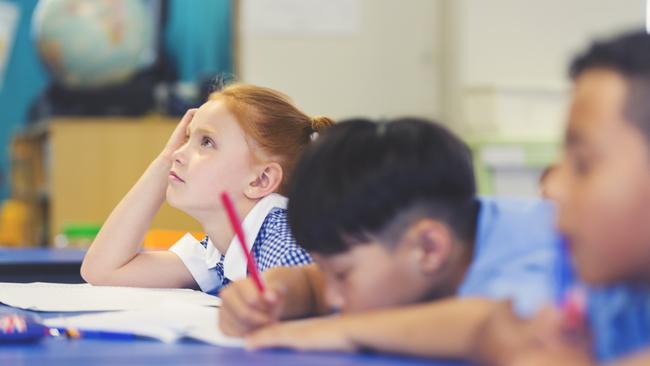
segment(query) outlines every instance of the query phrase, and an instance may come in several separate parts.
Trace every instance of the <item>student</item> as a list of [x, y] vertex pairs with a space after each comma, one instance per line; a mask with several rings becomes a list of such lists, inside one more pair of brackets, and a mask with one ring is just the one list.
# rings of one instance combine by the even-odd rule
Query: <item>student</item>
[[487, 323], [485, 333], [492, 340], [482, 348], [497, 350], [483, 355], [490, 363], [520, 365], [589, 365], [599, 362], [612, 362], [622, 365], [650, 365], [650, 353], [630, 356], [650, 346], [650, 61], [650, 36], [643, 32], [622, 35], [609, 40], [595, 42], [587, 51], [576, 58], [569, 70], [574, 86], [566, 136], [564, 157], [557, 173], [553, 175], [553, 190], [550, 195], [559, 203], [559, 227], [567, 236], [572, 257], [579, 278], [587, 285], [586, 340], [593, 339], [591, 345], [583, 348], [575, 347], [575, 339], [566, 336], [567, 320], [561, 312], [549, 310], [529, 322], [518, 320], [505, 309], [498, 310]]
[[[437, 357], [461, 357], [468, 354], [476, 328], [498, 302], [484, 299], [513, 299], [520, 314], [530, 314], [554, 295], [549, 284], [559, 237], [553, 230], [554, 214], [550, 204], [541, 200], [477, 198], [471, 155], [465, 144], [443, 127], [425, 120], [407, 118], [383, 123], [361, 120], [341, 122], [324, 133], [304, 154], [297, 167], [290, 192], [289, 219], [296, 238], [312, 255], [318, 266], [272, 270], [265, 274], [268, 291], [261, 296], [249, 280], [239, 281], [223, 291], [219, 325], [226, 334], [243, 335], [281, 319], [340, 312], [340, 316], [274, 325], [253, 334], [249, 339], [252, 347], [279, 346], [304, 349], [353, 350], [367, 348]], [[455, 294], [468, 299], [450, 300]], [[383, 310], [394, 306], [406, 306], [402, 309]]]
[[[333, 123], [327, 117], [308, 117], [296, 107], [288, 97], [271, 89], [246, 84], [234, 84], [210, 95], [208, 101], [199, 108], [186, 113], [158, 157], [153, 161], [140, 179], [112, 212], [86, 254], [81, 271], [83, 278], [91, 284], [151, 287], [198, 288], [205, 292], [214, 293], [233, 280], [246, 277], [246, 261], [239, 245], [234, 245], [234, 234], [219, 196], [224, 190], [230, 194], [241, 218], [247, 240], [261, 271], [274, 267], [301, 265], [312, 262], [310, 256], [297, 245], [288, 228], [285, 196], [288, 182], [297, 159], [315, 134]], [[188, 234], [177, 242], [169, 251], [141, 251], [141, 244], [154, 216], [166, 198], [170, 205], [185, 212], [200, 222], [208, 236], [201, 243]]]

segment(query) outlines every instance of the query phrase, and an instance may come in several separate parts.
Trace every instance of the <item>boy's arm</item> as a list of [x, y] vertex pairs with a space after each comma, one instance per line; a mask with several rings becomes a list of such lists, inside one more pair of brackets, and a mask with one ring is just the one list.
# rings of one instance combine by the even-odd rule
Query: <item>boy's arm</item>
[[650, 351], [645, 351], [638, 354], [615, 362], [610, 365], [612, 366], [645, 366], [650, 365]]
[[526, 347], [522, 350], [513, 349], [510, 353], [514, 353], [508, 362], [489, 362], [494, 365], [519, 366], [545, 366], [549, 365], [558, 366], [595, 366], [599, 365], [608, 366], [643, 366], [650, 365], [650, 351], [642, 352], [632, 356], [625, 357], [603, 365], [594, 360], [590, 347], [582, 347], [571, 344], [556, 345], [552, 347], [544, 346], [544, 342], [536, 341], [532, 347]]
[[219, 312], [219, 326], [225, 334], [233, 336], [242, 336], [263, 326], [268, 325], [281, 319], [290, 319], [316, 315], [323, 315], [331, 312], [325, 301], [325, 289], [324, 276], [316, 264], [297, 267], [277, 267], [269, 269], [262, 274], [266, 285], [266, 292], [262, 295], [250, 279], [236, 281], [221, 291], [222, 305]]
[[87, 282], [98, 285], [118, 285], [152, 287], [197, 287], [195, 281], [179, 257], [175, 253], [165, 251], [140, 253], [142, 242], [152, 220], [164, 201], [169, 172], [173, 161], [172, 154], [184, 141], [187, 127], [195, 112], [191, 110], [183, 117], [162, 153], [152, 162], [138, 181], [110, 214], [85, 256], [81, 269], [82, 276]]
[[253, 348], [265, 348], [282, 347], [305, 350], [338, 351], [355, 351], [369, 349], [385, 352], [437, 358], [464, 358], [472, 353], [476, 335], [487, 317], [497, 303], [490, 300], [453, 298], [419, 305], [323, 318], [282, 323], [270, 326], [252, 334], [248, 339], [249, 346]]

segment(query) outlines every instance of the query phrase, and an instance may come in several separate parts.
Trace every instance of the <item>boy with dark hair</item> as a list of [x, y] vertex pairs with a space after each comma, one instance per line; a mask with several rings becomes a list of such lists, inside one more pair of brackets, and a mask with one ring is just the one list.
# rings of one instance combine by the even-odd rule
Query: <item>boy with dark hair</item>
[[[553, 229], [554, 213], [550, 203], [538, 200], [477, 198], [470, 151], [458, 138], [441, 126], [426, 120], [406, 118], [388, 122], [354, 120], [342, 122], [330, 128], [305, 152], [296, 169], [289, 196], [289, 221], [298, 242], [311, 253], [318, 266], [272, 270], [264, 274], [268, 291], [261, 296], [249, 280], [236, 282], [222, 292], [223, 306], [220, 311], [220, 327], [228, 334], [243, 335], [281, 319], [340, 312], [339, 316], [275, 325], [254, 334], [248, 339], [253, 347], [284, 346], [295, 348], [353, 350], [368, 348], [438, 357], [463, 357], [469, 353], [478, 326], [497, 303], [494, 299], [512, 299], [519, 314], [530, 314], [553, 297], [553, 264], [560, 239]], [[463, 298], [433, 301], [457, 296]]]

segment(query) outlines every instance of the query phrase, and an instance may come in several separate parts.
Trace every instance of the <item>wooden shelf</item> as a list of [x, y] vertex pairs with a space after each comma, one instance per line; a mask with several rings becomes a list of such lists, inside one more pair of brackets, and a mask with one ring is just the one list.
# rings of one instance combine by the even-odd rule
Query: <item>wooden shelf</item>
[[[59, 118], [50, 120], [45, 126], [37, 125], [17, 135], [14, 144], [22, 155], [15, 160], [20, 161], [13, 184], [18, 199], [28, 201], [43, 202], [46, 197], [42, 222], [34, 225], [33, 231], [47, 230], [47, 240], [50, 244], [64, 226], [71, 223], [92, 223], [101, 224], [161, 150], [175, 127], [178, 119], [154, 115], [141, 118]], [[165, 204], [153, 221], [152, 228], [172, 230], [199, 231], [201, 227], [191, 217]], [[33, 207], [32, 216], [39, 217], [38, 207]]]

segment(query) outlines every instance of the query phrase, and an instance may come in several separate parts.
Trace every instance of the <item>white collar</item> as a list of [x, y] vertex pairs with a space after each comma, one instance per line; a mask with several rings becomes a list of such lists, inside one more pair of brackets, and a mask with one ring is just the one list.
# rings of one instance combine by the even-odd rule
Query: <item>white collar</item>
[[[286, 209], [288, 201], [287, 198], [279, 194], [272, 193], [259, 201], [247, 215], [243, 221], [242, 225], [248, 250], [250, 251], [257, 238], [258, 234], [263, 223], [270, 211], [275, 208], [279, 208]], [[224, 273], [225, 277], [232, 281], [240, 279], [246, 278], [247, 274], [247, 259], [235, 235], [231, 241], [224, 258]], [[209, 238], [208, 240], [206, 259], [206, 263], [209, 268], [214, 268], [221, 258], [221, 254]]]

